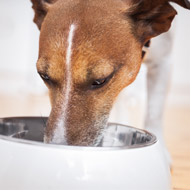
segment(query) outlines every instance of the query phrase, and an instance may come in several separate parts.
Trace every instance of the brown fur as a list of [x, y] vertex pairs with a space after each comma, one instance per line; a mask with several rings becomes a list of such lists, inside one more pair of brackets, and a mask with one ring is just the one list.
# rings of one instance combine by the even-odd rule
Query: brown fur
[[[134, 81], [141, 65], [142, 58], [142, 46], [151, 38], [159, 34], [168, 30], [174, 17], [177, 13], [166, 0], [155, 1], [145, 0], [138, 1], [134, 0], [120, 0], [116, 1], [112, 0], [67, 0], [49, 1], [48, 6], [39, 1], [32, 0], [36, 14], [34, 20], [41, 29], [39, 59], [37, 64], [38, 72], [49, 76], [50, 80], [47, 84], [50, 94], [52, 109], [47, 125], [46, 136], [47, 142], [51, 142], [55, 128], [55, 123], [57, 119], [61, 114], [61, 106], [65, 100], [64, 94], [66, 83], [65, 76], [66, 42], [68, 35], [68, 29], [71, 24], [76, 24], [77, 27], [73, 43], [72, 66], [72, 78], [73, 82], [71, 90], [71, 95], [66, 124], [66, 135], [68, 144], [77, 145], [91, 145], [96, 143], [98, 136], [100, 136], [106, 124], [110, 111], [115, 100], [122, 89]], [[113, 76], [107, 84], [101, 88], [95, 89], [91, 89], [91, 85], [94, 80], [104, 78], [110, 75], [113, 72]], [[36, 9], [41, 10], [42, 16]], [[183, 2], [181, 6], [187, 6]]]

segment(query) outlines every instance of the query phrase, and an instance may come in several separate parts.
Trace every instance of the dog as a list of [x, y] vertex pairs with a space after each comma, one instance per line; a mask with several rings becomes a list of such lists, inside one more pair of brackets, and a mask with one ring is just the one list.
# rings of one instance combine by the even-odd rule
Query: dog
[[[108, 122], [109, 115], [116, 98], [121, 91], [135, 80], [141, 66], [143, 58], [145, 54], [144, 47], [149, 45], [149, 41], [153, 38], [169, 30], [173, 19], [177, 13], [170, 3], [173, 2], [187, 9], [190, 9], [190, 1], [188, 0], [115, 0], [31, 0], [35, 14], [34, 21], [40, 30], [39, 55], [37, 63], [37, 71], [49, 89], [50, 100], [52, 109], [47, 124], [44, 137], [45, 143], [72, 145], [95, 146], [99, 144], [101, 140]], [[159, 117], [160, 111], [154, 110], [157, 102], [157, 80], [162, 72], [161, 68], [156, 61], [154, 65], [148, 64], [148, 91], [149, 99], [147, 115], [145, 123], [147, 129], [152, 131], [152, 127], [156, 127], [155, 133], [161, 133], [159, 127]], [[163, 100], [161, 99], [161, 106], [157, 108], [161, 110]], [[161, 51], [158, 47], [157, 51]]]

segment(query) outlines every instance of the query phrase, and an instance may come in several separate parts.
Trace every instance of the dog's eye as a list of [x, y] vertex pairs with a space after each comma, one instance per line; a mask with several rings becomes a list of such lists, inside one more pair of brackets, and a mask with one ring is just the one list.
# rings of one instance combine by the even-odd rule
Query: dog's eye
[[92, 84], [92, 86], [98, 86], [103, 85], [106, 81], [106, 79], [99, 79], [95, 80]]
[[50, 77], [46, 74], [39, 73], [40, 76], [44, 81], [48, 82], [50, 79]]
[[110, 78], [111, 79], [113, 75], [113, 73], [108, 76], [108, 77], [100, 79], [94, 80], [92, 84], [91, 83], [91, 88], [94, 89], [101, 88], [102, 87], [109, 82]]

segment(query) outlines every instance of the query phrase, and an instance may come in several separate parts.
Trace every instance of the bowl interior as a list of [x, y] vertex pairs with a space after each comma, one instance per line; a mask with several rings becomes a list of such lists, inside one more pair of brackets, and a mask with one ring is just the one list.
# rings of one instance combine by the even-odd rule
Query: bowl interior
[[[6, 118], [0, 119], [0, 139], [2, 138], [8, 140], [13, 140], [19, 139], [19, 143], [20, 141], [21, 138], [23, 143], [25, 143], [29, 140], [35, 142], [39, 142], [43, 143], [43, 141], [44, 129], [46, 125], [47, 117], [19, 117], [15, 118]], [[149, 146], [155, 143], [156, 142], [156, 138], [153, 134], [149, 133], [146, 131], [127, 126], [119, 124], [111, 123], [110, 122], [101, 140], [97, 146], [100, 147], [108, 147], [137, 148], [142, 147]], [[60, 146], [62, 145], [57, 145]]]

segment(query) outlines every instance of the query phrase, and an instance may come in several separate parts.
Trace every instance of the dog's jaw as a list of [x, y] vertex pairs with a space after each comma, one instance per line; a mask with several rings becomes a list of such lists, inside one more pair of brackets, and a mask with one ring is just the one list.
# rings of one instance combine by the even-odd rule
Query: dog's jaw
[[[105, 115], [102, 119], [101, 121], [97, 120], [95, 126], [97, 125], [97, 130], [98, 128], [99, 133], [94, 140], [91, 145], [94, 146], [99, 146], [101, 144], [105, 134], [108, 123], [108, 119], [109, 115]], [[101, 128], [98, 126], [102, 126]]]

